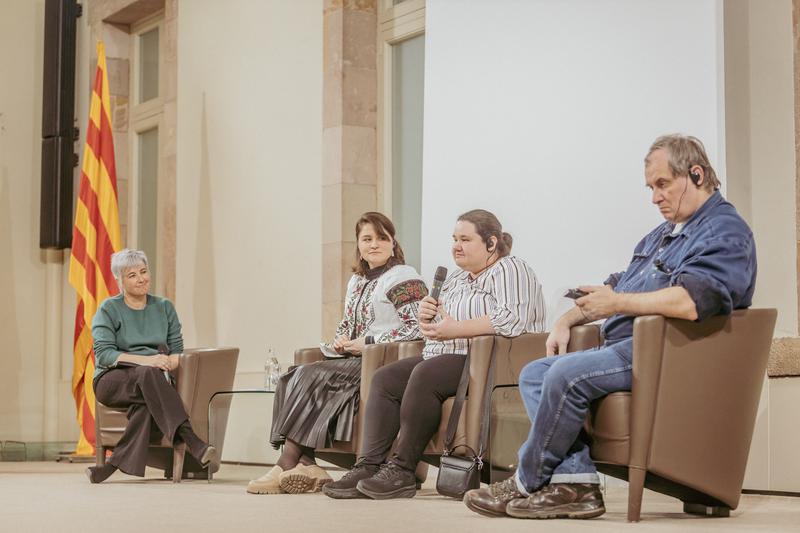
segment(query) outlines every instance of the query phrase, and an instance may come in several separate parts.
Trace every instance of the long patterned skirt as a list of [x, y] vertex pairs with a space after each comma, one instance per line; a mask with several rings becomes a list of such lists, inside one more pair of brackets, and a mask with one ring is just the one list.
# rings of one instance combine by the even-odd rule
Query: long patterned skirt
[[334, 440], [347, 442], [353, 438], [353, 418], [358, 409], [360, 393], [361, 357], [343, 359], [332, 359], [299, 366], [281, 376], [276, 389], [270, 438], [271, 445], [277, 450], [288, 439], [306, 447], [318, 449], [330, 446]]

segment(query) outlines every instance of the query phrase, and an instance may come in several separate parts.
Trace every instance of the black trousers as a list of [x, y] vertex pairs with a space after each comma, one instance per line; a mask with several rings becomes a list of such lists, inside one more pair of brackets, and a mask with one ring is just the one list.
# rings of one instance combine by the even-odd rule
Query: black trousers
[[466, 358], [462, 355], [444, 354], [425, 360], [421, 357], [403, 359], [377, 370], [372, 380], [365, 415], [365, 425], [362, 443], [362, 454], [359, 459], [362, 464], [379, 465], [385, 461], [393, 443], [397, 436], [397, 445], [390, 461], [409, 470], [415, 469], [428, 443], [439, 427], [443, 402], [456, 393]]
[[94, 384], [95, 394], [98, 401], [106, 406], [119, 409], [127, 409], [128, 425], [108, 462], [128, 474], [143, 477], [147, 463], [148, 447], [151, 443], [157, 444], [164, 435], [171, 442], [175, 442], [175, 435], [179, 426], [189, 419], [176, 389], [166, 379], [161, 369], [148, 366], [132, 366], [112, 369], [98, 377]]

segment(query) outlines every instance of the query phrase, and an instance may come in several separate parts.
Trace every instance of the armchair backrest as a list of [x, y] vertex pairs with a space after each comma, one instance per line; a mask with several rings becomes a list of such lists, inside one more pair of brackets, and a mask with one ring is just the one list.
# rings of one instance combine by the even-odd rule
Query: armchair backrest
[[681, 482], [734, 508], [738, 504], [777, 313], [775, 309], [736, 310], [730, 315], [710, 318], [698, 323], [655, 316], [638, 317], [634, 323], [634, 368], [631, 411], [631, 465], [644, 467], [655, 474]]
[[[546, 333], [527, 333], [511, 338], [492, 335], [475, 337], [470, 342], [470, 378], [467, 399], [461, 413], [462, 420], [457, 431], [455, 440], [457, 444], [464, 442], [475, 450], [479, 448], [480, 426], [483, 410], [480, 401], [483, 397], [487, 386], [492, 388], [505, 385], [516, 385], [521, 370], [528, 363], [545, 355]], [[446, 429], [452, 402], [452, 397], [445, 404], [439, 432], [434, 438], [434, 449], [440, 451], [442, 438]], [[487, 383], [489, 365], [493, 352], [495, 360], [494, 383]]]

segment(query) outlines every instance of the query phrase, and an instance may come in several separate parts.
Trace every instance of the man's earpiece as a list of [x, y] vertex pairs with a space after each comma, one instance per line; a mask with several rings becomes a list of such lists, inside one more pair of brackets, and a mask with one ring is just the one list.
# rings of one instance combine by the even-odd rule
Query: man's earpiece
[[701, 177], [700, 173], [695, 170], [691, 169], [690, 168], [689, 176], [691, 180], [694, 184], [695, 186], [699, 186], [701, 178]]
[[489, 243], [487, 243], [487, 251], [491, 253], [492, 252], [496, 249], [497, 243], [497, 241], [491, 241], [491, 239]]

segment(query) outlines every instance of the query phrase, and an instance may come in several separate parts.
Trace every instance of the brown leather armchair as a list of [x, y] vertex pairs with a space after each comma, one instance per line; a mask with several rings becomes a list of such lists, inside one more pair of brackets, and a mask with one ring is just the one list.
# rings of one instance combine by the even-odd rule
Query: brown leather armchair
[[[367, 400], [372, 377], [378, 368], [395, 361], [399, 358], [419, 355], [424, 345], [424, 341], [403, 342], [372, 344], [365, 347], [361, 357], [362, 361], [359, 408], [354, 421], [353, 438], [349, 441], [336, 441], [328, 448], [315, 450], [315, 454], [318, 458], [344, 468], [351, 468], [360, 452], [361, 440], [361, 433], [363, 426]], [[324, 356], [319, 348], [296, 349], [294, 359], [295, 365], [307, 364], [323, 360]]]
[[[470, 378], [467, 397], [461, 412], [459, 423], [454, 440], [454, 446], [465, 444], [478, 451], [480, 426], [483, 413], [481, 401], [471, 401], [472, 398], [482, 399], [487, 386], [494, 388], [506, 386], [517, 385], [520, 372], [525, 365], [534, 360], [545, 356], [547, 333], [527, 333], [517, 337], [511, 338], [494, 335], [480, 336], [472, 339], [470, 343]], [[443, 448], [444, 440], [454, 401], [452, 396], [443, 405], [439, 429], [425, 449], [423, 461], [438, 467]], [[495, 353], [494, 383], [487, 383], [489, 365], [494, 347]], [[489, 465], [494, 466], [491, 445], [486, 452], [484, 459]], [[484, 468], [483, 473], [484, 481], [488, 480], [491, 468]]]
[[[174, 372], [177, 390], [183, 402], [195, 433], [204, 441], [209, 442], [208, 427], [208, 401], [215, 392], [232, 389], [239, 350], [238, 348], [199, 348], [185, 350], [181, 355], [178, 369]], [[148, 454], [148, 466], [163, 469], [166, 477], [177, 483], [184, 477], [203, 478], [207, 473], [192, 456], [185, 453], [187, 447], [182, 443], [175, 446], [165, 439], [151, 445]], [[112, 449], [118, 443], [127, 424], [126, 411], [110, 408], [97, 402], [95, 414], [96, 444], [96, 460], [99, 467], [106, 461], [106, 450]], [[209, 467], [212, 473], [218, 470], [223, 446], [230, 398], [225, 398], [218, 403], [229, 402], [219, 407], [219, 422], [210, 441], [215, 443], [218, 451], [217, 458]]]
[[[488, 369], [493, 347], [497, 342], [496, 355], [497, 359], [493, 386], [515, 385], [522, 367], [531, 361], [544, 356], [546, 352], [545, 345], [547, 333], [532, 334], [528, 333], [514, 338], [495, 336], [482, 336], [471, 339], [471, 354], [469, 395], [462, 410], [454, 444], [468, 444], [477, 450], [482, 412], [478, 401], [470, 403], [469, 396], [482, 398], [487, 385]], [[332, 447], [316, 451], [316, 456], [321, 459], [349, 469], [360, 452], [361, 432], [372, 377], [377, 369], [400, 359], [421, 355], [425, 341], [414, 341], [368, 345], [362, 355], [362, 369], [359, 412], [354, 423], [353, 439], [348, 442], [334, 442]], [[427, 464], [438, 465], [443, 448], [443, 442], [454, 399], [450, 398], [443, 405], [442, 417], [439, 429], [427, 447], [423, 459], [426, 464], [421, 463], [417, 470], [417, 479], [424, 480], [427, 473]], [[319, 348], [308, 348], [295, 351], [295, 364], [305, 364], [325, 359]], [[487, 452], [487, 458], [491, 463], [491, 448]]]
[[[727, 516], [738, 504], [777, 312], [773, 309], [737, 310], [729, 316], [714, 317], [698, 323], [658, 316], [641, 316], [634, 320], [632, 391], [613, 393], [593, 403], [585, 428], [591, 439], [591, 454], [600, 472], [629, 481], [628, 521], [640, 521], [643, 487], [681, 499], [686, 513]], [[573, 327], [569, 351], [581, 350], [600, 344], [598, 326]]]

